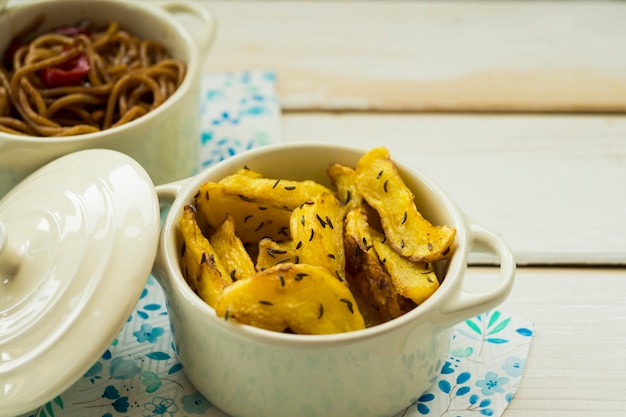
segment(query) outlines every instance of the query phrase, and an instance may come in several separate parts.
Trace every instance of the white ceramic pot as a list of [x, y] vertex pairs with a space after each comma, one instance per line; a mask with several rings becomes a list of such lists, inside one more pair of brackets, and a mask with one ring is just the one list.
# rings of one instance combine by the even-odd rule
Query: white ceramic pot
[[142, 38], [154, 40], [163, 44], [173, 56], [186, 63], [188, 72], [182, 84], [174, 94], [155, 110], [140, 118], [124, 125], [94, 133], [62, 138], [27, 137], [0, 132], [0, 198], [21, 180], [33, 171], [59, 156], [90, 148], [103, 148], [116, 150], [131, 156], [146, 169], [155, 185], [186, 178], [193, 174], [196, 167], [201, 132], [200, 117], [201, 68], [214, 36], [215, 24], [213, 17], [205, 8], [192, 2], [174, 1], [167, 3], [154, 3], [139, 1], [101, 0], [44, 0], [13, 5], [0, 11], [0, 51], [4, 51], [16, 33], [30, 23], [35, 16], [42, 13], [46, 18], [41, 30], [74, 24], [86, 17], [101, 25], [116, 20], [121, 27]]
[[[176, 348], [188, 378], [207, 399], [224, 411], [236, 417], [317, 416], [389, 416], [408, 406], [414, 398], [429, 388], [440, 370], [447, 352], [454, 324], [497, 306], [506, 298], [514, 282], [515, 263], [509, 248], [501, 238], [468, 219], [444, 191], [419, 171], [401, 162], [399, 155], [392, 155], [404, 180], [416, 196], [416, 202], [422, 214], [436, 224], [447, 224], [457, 229], [454, 254], [437, 268], [444, 278], [441, 287], [422, 305], [401, 317], [381, 325], [350, 333], [319, 336], [308, 336], [278, 333], [224, 321], [190, 289], [181, 273], [180, 242], [177, 227], [184, 205], [192, 203], [199, 186], [207, 181], [217, 181], [245, 166], [274, 178], [311, 179], [330, 185], [326, 176], [326, 166], [336, 162], [353, 166], [366, 150], [320, 144], [288, 144], [265, 147], [236, 156], [209, 168], [191, 179], [157, 187], [159, 197], [173, 201], [162, 228], [159, 247], [153, 272], [163, 287], [167, 298]], [[484, 250], [500, 257], [500, 269], [498, 281], [488, 290], [472, 288], [465, 278], [469, 252]]]

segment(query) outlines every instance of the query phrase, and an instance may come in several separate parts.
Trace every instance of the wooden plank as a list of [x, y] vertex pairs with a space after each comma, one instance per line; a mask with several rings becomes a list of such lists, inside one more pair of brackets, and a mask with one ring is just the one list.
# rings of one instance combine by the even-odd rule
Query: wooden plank
[[486, 1], [442, 2], [370, 1], [327, 2], [305, 1], [288, 2], [228, 1], [206, 1], [205, 5], [213, 11], [219, 21], [219, 30], [213, 50], [206, 62], [206, 71], [271, 69], [277, 72], [281, 104], [285, 110], [329, 110], [478, 111], [621, 112], [626, 109], [626, 3], [607, 1], [562, 2]]
[[[504, 414], [508, 417], [589, 417], [614, 417], [623, 416], [626, 409], [626, 377], [620, 365], [626, 363], [626, 305], [623, 301], [623, 294], [626, 289], [626, 269], [601, 269], [587, 268], [565, 269], [544, 269], [520, 268], [518, 272], [513, 290], [509, 298], [499, 309], [513, 316], [531, 320], [536, 324], [520, 388]], [[494, 274], [491, 270], [475, 268], [468, 275], [473, 279], [484, 279]]]
[[444, 188], [465, 212], [477, 222], [500, 234], [512, 247], [520, 264], [597, 264], [626, 265], [626, 117], [608, 116], [512, 116], [372, 114], [342, 114], [309, 113], [284, 115], [284, 140], [339, 143], [369, 148], [383, 145], [388, 147], [394, 157], [401, 159], [427, 174]]

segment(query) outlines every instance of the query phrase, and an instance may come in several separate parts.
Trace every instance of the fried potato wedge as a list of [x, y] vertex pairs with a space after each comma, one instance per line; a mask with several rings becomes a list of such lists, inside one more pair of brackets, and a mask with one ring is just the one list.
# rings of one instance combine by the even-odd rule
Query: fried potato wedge
[[233, 283], [226, 271], [210, 242], [202, 233], [196, 221], [193, 207], [186, 205], [179, 221], [179, 227], [182, 237], [182, 246], [181, 251], [185, 278], [190, 286], [208, 305], [213, 306], [225, 287]]
[[370, 325], [382, 323], [400, 316], [414, 308], [415, 304], [411, 300], [400, 295], [395, 289], [392, 279], [383, 266], [374, 249], [366, 214], [365, 209], [357, 208], [348, 212], [345, 221], [345, 228], [344, 241], [346, 256], [346, 268], [347, 278], [351, 289], [366, 321]]
[[373, 229], [369, 229], [375, 250], [384, 267], [388, 272], [394, 287], [398, 293], [407, 298], [411, 299], [415, 304], [419, 305], [428, 299], [439, 287], [439, 282], [431, 262], [415, 262], [403, 257], [393, 248], [388, 244], [388, 240], [381, 234]]
[[290, 220], [290, 232], [295, 245], [295, 252], [300, 262], [324, 267], [341, 281], [345, 281], [345, 256], [343, 243], [344, 211], [338, 199], [331, 193], [322, 193], [309, 202], [293, 210]]
[[216, 182], [205, 182], [194, 197], [194, 204], [186, 207], [179, 223], [183, 272], [191, 288], [224, 319], [274, 331], [307, 334], [321, 334], [351, 331], [380, 324], [401, 316], [424, 302], [439, 288], [440, 282], [433, 267], [435, 262], [451, 256], [457, 231], [451, 226], [433, 224], [420, 213], [413, 192], [404, 182], [386, 147], [378, 147], [362, 155], [355, 167], [332, 163], [326, 170], [331, 187], [310, 180], [274, 179], [246, 167]]
[[216, 304], [215, 309], [218, 316], [241, 323], [279, 332], [288, 331], [300, 334], [328, 334], [353, 331], [365, 328], [365, 323], [353, 296], [348, 288], [340, 282], [325, 268], [311, 265], [286, 263], [277, 265], [260, 272], [248, 279], [236, 282], [226, 288]]
[[281, 242], [276, 242], [268, 238], [260, 240], [259, 245], [258, 254], [255, 267], [257, 271], [261, 271], [278, 264], [285, 263], [298, 263], [298, 258], [295, 251], [295, 246], [292, 240]]
[[404, 183], [385, 147], [371, 149], [359, 161], [356, 168], [357, 178], [357, 188], [369, 205], [379, 213], [385, 234], [391, 246], [403, 256], [413, 261], [422, 261], [426, 262], [444, 259], [448, 256], [454, 241], [456, 230], [448, 225], [437, 226], [422, 217], [415, 204], [413, 193]]
[[364, 200], [356, 185], [356, 172], [353, 168], [339, 164], [332, 164], [327, 170], [327, 174], [336, 190], [337, 197], [344, 206], [346, 210], [346, 212], [354, 208], [362, 206], [364, 202]]
[[268, 206], [258, 203], [228, 192], [222, 184], [211, 182], [207, 182], [201, 186], [195, 197], [195, 205], [199, 214], [213, 229], [217, 229], [224, 221], [229, 213], [233, 218], [237, 235], [243, 243], [252, 243], [256, 244], [262, 239], [267, 237], [277, 241], [289, 239], [289, 224], [291, 211]]
[[210, 243], [214, 249], [224, 268], [226, 273], [230, 276], [231, 280], [234, 281], [247, 278], [256, 272], [254, 264], [242, 242], [235, 233], [235, 224], [232, 215], [227, 214], [226, 218], [222, 224], [208, 238]]
[[226, 177], [219, 181], [229, 193], [242, 196], [251, 201], [255, 201], [262, 205], [283, 209], [292, 210], [322, 193], [327, 193], [331, 192], [328, 188], [320, 184], [310, 180], [300, 181], [267, 178], [254, 175], [249, 172], [243, 174], [239, 172]]
[[236, 174], [239, 175], [247, 176], [251, 178], [264, 178], [263, 174], [260, 173], [252, 170], [247, 167], [241, 168], [243, 169], [238, 170]]

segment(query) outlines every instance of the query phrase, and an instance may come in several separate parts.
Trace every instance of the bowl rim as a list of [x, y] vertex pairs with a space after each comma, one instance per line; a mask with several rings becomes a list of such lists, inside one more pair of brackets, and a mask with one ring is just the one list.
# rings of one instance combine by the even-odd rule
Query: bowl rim
[[[134, 13], [143, 13], [151, 16], [169, 25], [183, 41], [182, 43], [187, 49], [189, 58], [185, 61], [186, 71], [183, 81], [176, 91], [159, 106], [140, 117], [122, 125], [95, 132], [76, 135], [56, 137], [22, 135], [3, 132], [0, 132], [0, 140], [14, 141], [22, 143], [39, 144], [80, 143], [86, 141], [102, 140], [116, 134], [124, 134], [136, 127], [148, 123], [153, 119], [160, 116], [179, 101], [190, 90], [196, 74], [200, 71], [200, 49], [196, 47], [190, 33], [177, 20], [172, 18], [162, 7], [145, 2], [129, 2], [122, 0], [91, 0], [87, 3], [91, 6], [97, 3], [111, 7], [132, 8]], [[32, 12], [42, 5], [49, 5], [55, 8], [64, 8], [67, 4], [84, 3], [80, 0], [34, 0], [29, 2], [11, 5], [0, 12], [0, 20], [11, 18], [13, 13], [20, 12]]]
[[443, 283], [431, 297], [419, 306], [399, 317], [384, 323], [360, 330], [335, 334], [313, 335], [291, 334], [272, 331], [240, 323], [228, 322], [217, 316], [214, 309], [207, 304], [189, 287], [181, 271], [176, 241], [177, 223], [184, 205], [189, 203], [199, 187], [218, 171], [228, 169], [231, 173], [257, 157], [285, 150], [303, 155], [312, 148], [346, 152], [355, 157], [369, 151], [365, 148], [321, 142], [294, 142], [268, 145], [244, 152], [205, 169], [184, 182], [182, 188], [170, 207], [162, 226], [159, 254], [163, 261], [161, 269], [165, 276], [167, 291], [176, 291], [181, 301], [225, 330], [242, 338], [268, 344], [279, 344], [283, 346], [312, 347], [325, 347], [378, 337], [384, 334], [400, 331], [426, 323], [437, 325], [445, 316], [435, 308], [449, 291], [453, 291], [456, 283], [462, 284], [463, 275], [466, 268], [470, 242], [468, 221], [464, 214], [442, 188], [426, 175], [392, 154], [392, 158], [402, 176], [411, 175], [429, 189], [446, 208], [457, 229], [454, 252], [447, 262]]

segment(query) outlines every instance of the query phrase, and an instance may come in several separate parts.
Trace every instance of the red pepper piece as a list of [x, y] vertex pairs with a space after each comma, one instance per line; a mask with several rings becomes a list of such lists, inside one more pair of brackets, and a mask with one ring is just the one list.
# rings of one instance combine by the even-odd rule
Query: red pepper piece
[[44, 68], [38, 72], [39, 77], [46, 88], [51, 88], [67, 86], [80, 85], [83, 80], [88, 74], [90, 68], [86, 53], [81, 53], [74, 58], [63, 63], [55, 67]]
[[90, 33], [86, 30], [80, 27], [67, 27], [63, 28], [60, 28], [54, 31], [57, 35], [58, 34], [69, 37], [74, 38], [82, 34], [88, 37], [90, 36]]

